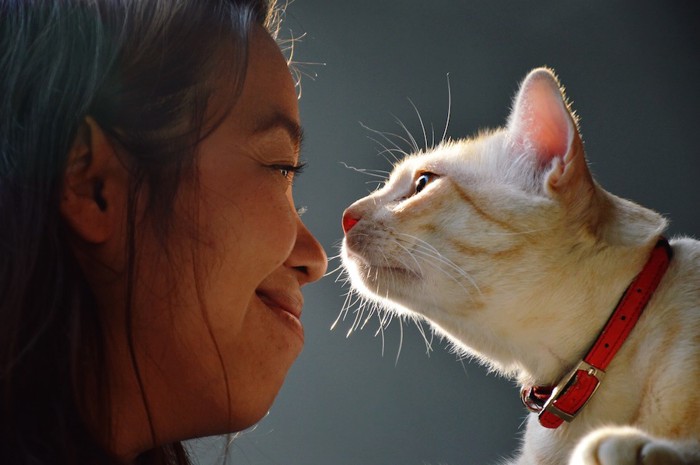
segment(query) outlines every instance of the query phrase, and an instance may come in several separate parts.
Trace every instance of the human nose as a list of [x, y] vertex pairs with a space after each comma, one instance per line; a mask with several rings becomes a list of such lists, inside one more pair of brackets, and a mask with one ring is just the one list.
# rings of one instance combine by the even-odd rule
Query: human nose
[[295, 244], [291, 254], [287, 261], [287, 265], [295, 269], [299, 272], [299, 280], [301, 285], [319, 280], [325, 274], [327, 267], [327, 256], [321, 245], [318, 241], [302, 222], [299, 217], [297, 220], [297, 236]]

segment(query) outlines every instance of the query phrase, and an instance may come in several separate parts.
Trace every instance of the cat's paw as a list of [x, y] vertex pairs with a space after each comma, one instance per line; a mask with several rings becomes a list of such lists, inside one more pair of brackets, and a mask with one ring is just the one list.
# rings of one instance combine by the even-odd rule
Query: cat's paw
[[629, 427], [612, 427], [598, 429], [585, 437], [574, 450], [569, 465], [700, 465], [700, 446], [695, 443], [679, 443], [667, 440], [655, 438], [635, 428]]

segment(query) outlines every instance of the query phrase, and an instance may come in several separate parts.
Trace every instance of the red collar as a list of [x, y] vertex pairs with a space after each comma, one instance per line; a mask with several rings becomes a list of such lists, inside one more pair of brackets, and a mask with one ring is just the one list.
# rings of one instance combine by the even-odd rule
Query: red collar
[[665, 238], [660, 238], [643, 269], [626, 290], [599, 336], [584, 358], [555, 386], [540, 386], [522, 387], [521, 397], [524, 404], [531, 412], [538, 413], [540, 423], [547, 428], [556, 428], [566, 421], [572, 421], [597, 390], [605, 374], [605, 370], [634, 327], [661, 280], [669, 265], [673, 250]]

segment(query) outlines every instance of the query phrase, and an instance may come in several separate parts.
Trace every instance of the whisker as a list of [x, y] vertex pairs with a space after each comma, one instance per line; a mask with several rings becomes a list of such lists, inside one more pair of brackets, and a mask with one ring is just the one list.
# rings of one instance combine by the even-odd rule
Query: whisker
[[[408, 237], [417, 242], [413, 243], [405, 241], [413, 247], [414, 247], [413, 251], [422, 255], [424, 259], [430, 258], [449, 267], [455, 271], [461, 276], [467, 280], [472, 284], [479, 294], [482, 294], [478, 286], [471, 276], [464, 270], [442, 254], [433, 246], [427, 242], [419, 238], [412, 235], [392, 230], [395, 234]], [[448, 275], [468, 293], [468, 292], [456, 278], [447, 273], [439, 267], [436, 268]], [[394, 240], [398, 243], [404, 239], [397, 238]]]
[[[326, 272], [323, 276], [324, 278], [329, 276], [339, 271], [340, 271], [344, 270], [344, 266], [341, 262], [336, 268], [331, 271]], [[337, 279], [343, 274], [341, 273], [340, 273], [335, 282], [337, 282]]]
[[403, 151], [399, 145], [387, 136], [391, 136], [403, 142], [411, 148], [417, 150], [417, 145], [415, 141], [412, 143], [404, 137], [398, 134], [390, 132], [384, 132], [373, 129], [367, 126], [360, 122], [360, 125], [364, 128], [380, 136], [386, 140], [389, 144], [393, 145], [396, 149], [400, 150], [404, 153], [408, 152]]
[[471, 297], [471, 294], [468, 290], [456, 277], [440, 266], [441, 265], [445, 265], [457, 272], [459, 276], [460, 276], [467, 280], [475, 289], [481, 295], [481, 291], [476, 283], [466, 272], [449, 261], [445, 259], [420, 250], [414, 250], [414, 253], [421, 255], [425, 262], [444, 274], [451, 279], [464, 290], [467, 295]]
[[345, 168], [364, 174], [371, 176], [380, 178], [384, 181], [390, 173], [387, 171], [362, 168], [358, 168], [350, 165], [340, 160], [339, 164], [343, 165]]
[[375, 180], [371, 181], [366, 181], [365, 184], [368, 185], [373, 184], [375, 185], [374, 190], [370, 191], [370, 193], [376, 192], [378, 190], [385, 184], [385, 181], [380, 181]]
[[337, 278], [333, 281], [337, 283], [338, 282], [341, 280], [343, 280], [344, 284], [348, 283], [350, 280], [351, 279], [349, 275], [347, 275], [347, 273], [341, 273], [336, 277]]
[[[426, 242], [407, 234], [402, 235], [413, 240], [396, 237], [394, 243], [402, 252], [398, 254], [389, 255], [385, 249], [380, 251], [380, 259], [386, 266], [369, 268], [365, 271], [375, 278], [376, 286], [373, 293], [389, 302], [389, 290], [397, 285], [401, 276], [390, 271], [391, 266], [398, 265], [405, 270], [415, 270], [422, 275], [426, 266], [437, 269], [458, 284], [469, 294], [466, 288], [460, 281], [466, 273], [455, 270], [456, 265], [441, 255], [436, 249]], [[404, 324], [410, 320], [414, 323], [425, 345], [427, 356], [433, 349], [434, 332], [429, 336], [421, 318], [414, 314], [398, 313], [375, 299], [365, 297], [356, 289], [351, 289], [345, 296], [343, 304], [331, 328], [335, 330], [341, 321], [348, 319], [350, 312], [354, 313], [345, 337], [350, 336], [356, 331], [365, 329], [376, 318], [378, 325], [374, 337], [381, 336], [381, 355], [385, 356], [387, 339], [384, 333], [397, 316], [399, 327], [399, 340], [394, 363], [398, 364], [406, 335]], [[352, 283], [346, 269], [339, 267], [332, 272], [338, 273], [337, 279]], [[343, 254], [339, 254], [329, 260], [341, 258]], [[388, 272], [380, 279], [379, 273]]]
[[409, 238], [417, 243], [422, 245], [426, 249], [431, 251], [438, 255], [442, 255], [436, 248], [426, 241], [414, 235], [409, 234], [397, 231], [394, 229], [391, 231], [399, 235], [408, 237]]
[[334, 330], [341, 318], [344, 322], [346, 316], [351, 305], [350, 303], [353, 297], [354, 293], [352, 290], [346, 294], [344, 302], [338, 315], [336, 319], [329, 329]]
[[[395, 154], [398, 153], [403, 157], [408, 155], [405, 151], [399, 148], [389, 148], [378, 140], [372, 137], [368, 136], [368, 138], [380, 146], [383, 150], [378, 151], [377, 154], [381, 156], [388, 162], [393, 166], [400, 161], [400, 158]], [[393, 160], [390, 160], [385, 154], [390, 155]]]
[[[344, 321], [347, 316], [350, 309], [359, 301], [361, 306], [364, 299], [360, 293], [355, 292], [351, 289], [345, 296], [345, 300], [336, 320], [331, 327], [333, 330], [337, 324], [340, 320]], [[347, 333], [346, 337], [350, 335]]]
[[395, 313], [391, 312], [384, 312], [380, 321], [380, 326], [382, 330], [387, 329], [393, 319]]
[[364, 321], [360, 327], [361, 330], [364, 330], [365, 327], [367, 323], [368, 323], [372, 316], [374, 316], [376, 309], [376, 305], [372, 305], [369, 310], [368, 314]]
[[426, 346], [426, 354], [431, 354], [429, 353], [433, 351], [432, 344], [432, 334], [429, 342], [425, 332], [425, 328], [423, 326], [423, 322], [419, 320], [415, 322], [417, 328], [419, 332], [422, 336]]
[[[394, 148], [402, 153], [406, 154], [406, 152], [394, 141], [387, 136], [391, 135], [403, 140], [403, 141], [409, 145], [411, 144], [400, 136], [395, 134], [382, 132], [369, 127], [362, 122], [359, 122], [360, 126], [365, 129], [373, 133], [378, 135]], [[369, 138], [373, 141], [374, 139]]]
[[[455, 271], [462, 277], [469, 281], [472, 284], [479, 294], [482, 294], [478, 286], [471, 276], [463, 269], [454, 263], [454, 262], [438, 252], [433, 248], [428, 248], [419, 244], [412, 244], [415, 248], [411, 251], [420, 255], [425, 259], [430, 259], [435, 261], [436, 263], [443, 264]], [[438, 267], [443, 272], [454, 279], [459, 284], [457, 280], [444, 270]]]
[[[406, 253], [415, 263], [416, 264], [421, 275], [423, 274], [423, 271], [419, 263], [413, 255], [412, 255], [410, 250], [406, 247], [399, 242], [401, 241], [396, 240], [393, 242], [403, 249]], [[411, 268], [409, 267], [405, 267], [409, 269]]]
[[424, 146], [426, 151], [428, 150], [428, 146], [426, 129], [422, 118], [419, 111], [413, 101], [409, 98], [408, 100], [409, 102], [412, 106], [415, 111], [420, 123], [422, 129], [424, 141]]
[[[382, 318], [380, 318], [380, 324], [378, 332], [379, 333], [381, 334], [381, 355], [383, 358], [385, 351], [385, 339], [384, 328], [382, 324]], [[377, 333], [375, 333], [375, 338], [377, 335]]]
[[448, 95], [448, 108], [446, 121], [445, 126], [442, 137], [440, 142], [441, 144], [445, 142], [446, 137], [451, 117], [451, 112], [452, 98], [451, 91], [450, 76], [448, 72], [446, 76], [447, 81]]
[[399, 366], [398, 365], [399, 358], [403, 344], [404, 334], [403, 321], [399, 319], [399, 329], [400, 327], [399, 336], [399, 345], [397, 353], [395, 360], [395, 366]]
[[409, 143], [415, 152], [419, 152], [420, 150], [419, 146], [416, 140], [408, 129], [405, 125], [399, 118], [392, 114], [396, 122], [404, 131], [406, 133], [409, 140], [405, 142]]
[[363, 300], [358, 308], [355, 312], [355, 318], [349, 332], [348, 332], [347, 336], [348, 336], [353, 332], [359, 328], [359, 321], [361, 321], [363, 315], [367, 304], [367, 302]]

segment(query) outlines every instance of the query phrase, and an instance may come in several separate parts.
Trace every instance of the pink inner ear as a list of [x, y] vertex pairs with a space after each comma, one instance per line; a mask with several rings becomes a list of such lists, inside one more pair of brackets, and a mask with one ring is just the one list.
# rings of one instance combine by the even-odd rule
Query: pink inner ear
[[523, 83], [517, 96], [513, 110], [509, 120], [509, 126], [515, 142], [534, 149], [541, 163], [547, 164], [555, 157], [563, 157], [568, 152], [573, 130], [573, 123], [565, 104], [557, 82], [553, 75], [548, 70], [537, 70], [530, 73]]

